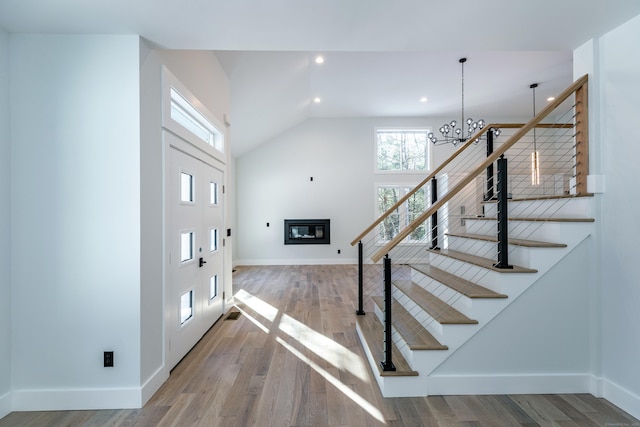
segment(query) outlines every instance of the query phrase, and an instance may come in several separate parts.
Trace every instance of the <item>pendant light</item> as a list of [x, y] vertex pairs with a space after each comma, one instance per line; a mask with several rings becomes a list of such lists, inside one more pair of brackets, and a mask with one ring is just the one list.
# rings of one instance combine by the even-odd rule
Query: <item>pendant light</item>
[[[538, 186], [540, 183], [540, 157], [537, 149], [536, 126], [533, 129], [533, 151], [531, 154], [531, 184], [534, 186]], [[536, 114], [535, 97], [535, 89], [539, 85], [536, 83], [529, 85], [532, 90], [533, 106], [533, 118]]]

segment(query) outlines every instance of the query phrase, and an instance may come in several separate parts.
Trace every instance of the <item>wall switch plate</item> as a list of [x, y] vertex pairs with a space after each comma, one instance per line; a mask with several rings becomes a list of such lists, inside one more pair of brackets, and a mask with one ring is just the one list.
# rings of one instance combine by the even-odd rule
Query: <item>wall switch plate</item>
[[114, 352], [112, 351], [105, 351], [104, 354], [104, 367], [113, 367], [114, 365]]

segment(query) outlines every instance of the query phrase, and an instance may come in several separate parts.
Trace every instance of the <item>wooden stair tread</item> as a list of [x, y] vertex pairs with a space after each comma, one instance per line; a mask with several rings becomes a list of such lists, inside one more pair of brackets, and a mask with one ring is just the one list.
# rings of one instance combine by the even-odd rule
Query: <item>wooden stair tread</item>
[[[569, 199], [587, 197], [593, 197], [593, 194], [589, 193], [578, 195], [563, 195], [543, 196], [527, 197], [508, 199], [509, 202], [514, 201], [535, 201], [548, 200]], [[493, 198], [495, 199], [481, 201], [483, 203], [497, 203], [497, 199]]]
[[[564, 248], [568, 246], [566, 244], [546, 242], [529, 240], [508, 238], [508, 243], [516, 246], [530, 247], [545, 248]], [[491, 236], [474, 234], [466, 233], [446, 233], [446, 235], [471, 239], [492, 242], [498, 242], [497, 236]]]
[[513, 268], [509, 269], [502, 269], [494, 267], [496, 261], [491, 259], [481, 257], [461, 252], [450, 250], [430, 250], [428, 251], [462, 261], [498, 272], [505, 273], [536, 273], [538, 270], [513, 265]]
[[[447, 346], [442, 344], [417, 321], [397, 300], [393, 299], [392, 304], [392, 312], [393, 326], [407, 344], [411, 350], [448, 350]], [[384, 309], [384, 298], [376, 295], [373, 299], [377, 306], [383, 311]]]
[[392, 283], [440, 324], [478, 324], [477, 320], [470, 319], [468, 317], [412, 281], [404, 281], [395, 281]]
[[[375, 315], [356, 315], [356, 321], [361, 331], [366, 345], [370, 350], [374, 358], [380, 362], [384, 361], [384, 331], [382, 325]], [[380, 363], [376, 364], [380, 375], [388, 377], [403, 376], [418, 376], [418, 372], [411, 369], [408, 363], [394, 344], [392, 344], [392, 360], [397, 371], [383, 371], [382, 367]]]
[[498, 293], [465, 279], [427, 264], [411, 264], [412, 268], [464, 295], [469, 298], [507, 298], [507, 295]]
[[[561, 217], [545, 217], [541, 218], [535, 217], [509, 217], [508, 220], [511, 221], [539, 222], [577, 222], [582, 223], [591, 222], [595, 222], [595, 218], [587, 218], [569, 217], [565, 218]], [[470, 220], [484, 220], [497, 221], [497, 217], [475, 216], [464, 216], [463, 219]]]

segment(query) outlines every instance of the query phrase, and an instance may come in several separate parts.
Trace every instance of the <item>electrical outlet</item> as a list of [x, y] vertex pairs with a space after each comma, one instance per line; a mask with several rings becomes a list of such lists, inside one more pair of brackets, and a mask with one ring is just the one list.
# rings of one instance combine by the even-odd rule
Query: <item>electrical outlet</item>
[[114, 365], [114, 352], [112, 351], [105, 351], [104, 354], [104, 367], [113, 367]]

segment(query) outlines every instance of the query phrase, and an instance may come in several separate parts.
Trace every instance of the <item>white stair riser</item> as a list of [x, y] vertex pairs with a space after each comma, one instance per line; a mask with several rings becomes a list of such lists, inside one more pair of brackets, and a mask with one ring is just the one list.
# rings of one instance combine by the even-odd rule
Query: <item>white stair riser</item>
[[[593, 222], [561, 222], [551, 221], [543, 222], [510, 220], [508, 226], [509, 238], [542, 241], [553, 243], [561, 243], [569, 245], [575, 240], [576, 235], [583, 236], [590, 233], [593, 226]], [[492, 220], [472, 219], [466, 220], [466, 232], [470, 234], [475, 234], [491, 236], [496, 236], [497, 232], [497, 222]]]
[[401, 397], [426, 396], [427, 392], [425, 378], [413, 376], [383, 377], [377, 373], [377, 366], [382, 362], [374, 358], [365, 342], [364, 335], [356, 322], [356, 330], [365, 352], [365, 354], [374, 374], [376, 380], [383, 396], [386, 397]]
[[511, 297], [513, 292], [521, 288], [529, 285], [536, 280], [538, 273], [506, 273], [491, 270], [462, 261], [432, 252], [430, 256], [430, 261], [431, 265], [487, 288], [495, 292], [506, 294]]
[[495, 311], [493, 306], [496, 301], [500, 304], [505, 304], [505, 299], [477, 298], [470, 298], [459, 292], [416, 270], [412, 271], [412, 280], [437, 297], [465, 315], [470, 318], [481, 322], [491, 318], [491, 314]]
[[[496, 260], [498, 259], [498, 243], [453, 236], [449, 236], [449, 244], [448, 249]], [[537, 266], [535, 261], [537, 253], [544, 251], [556, 251], [563, 248], [551, 248], [529, 247], [513, 245], [509, 245], [509, 263], [523, 267], [536, 268]]]
[[[531, 200], [515, 201], [508, 201], [508, 212], [510, 216], [543, 217], [592, 217], [591, 202], [588, 198], [582, 197], [573, 197], [575, 198], [563, 199]], [[495, 217], [497, 214], [497, 203], [484, 203], [484, 215], [490, 217]]]

